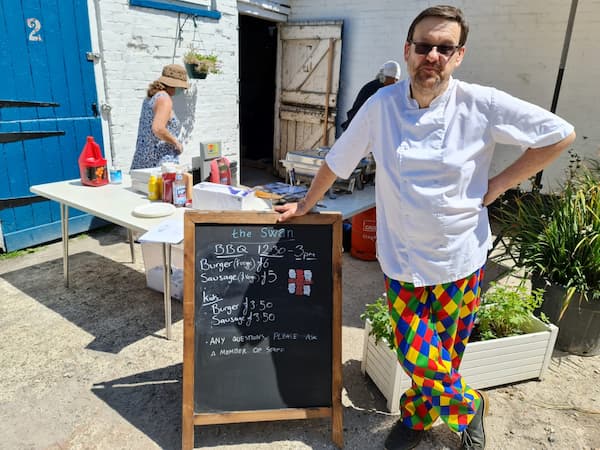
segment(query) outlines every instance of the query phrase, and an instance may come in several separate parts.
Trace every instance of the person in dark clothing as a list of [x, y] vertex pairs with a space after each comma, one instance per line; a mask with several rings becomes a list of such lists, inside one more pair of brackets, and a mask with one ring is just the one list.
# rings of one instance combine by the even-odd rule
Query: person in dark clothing
[[340, 125], [343, 130], [346, 130], [353, 118], [365, 101], [375, 93], [380, 88], [394, 83], [399, 80], [401, 71], [399, 65], [396, 61], [390, 60], [381, 66], [376, 78], [363, 86], [360, 90], [355, 100], [351, 109], [347, 113], [347, 120]]

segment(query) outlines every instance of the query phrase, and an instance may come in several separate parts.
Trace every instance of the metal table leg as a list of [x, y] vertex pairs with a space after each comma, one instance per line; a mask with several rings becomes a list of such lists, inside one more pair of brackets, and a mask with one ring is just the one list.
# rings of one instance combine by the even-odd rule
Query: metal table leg
[[69, 287], [69, 276], [68, 253], [69, 236], [68, 227], [68, 205], [60, 202], [61, 226], [61, 232], [63, 248], [63, 273], [65, 285], [67, 287]]
[[163, 269], [164, 301], [165, 323], [166, 335], [167, 339], [172, 339], [171, 320], [171, 300], [170, 283], [171, 261], [171, 244], [167, 243], [162, 243], [163, 255]]
[[132, 263], [135, 263], [134, 243], [133, 230], [131, 229], [127, 229], [128, 233], [128, 238], [130, 247], [130, 251]]

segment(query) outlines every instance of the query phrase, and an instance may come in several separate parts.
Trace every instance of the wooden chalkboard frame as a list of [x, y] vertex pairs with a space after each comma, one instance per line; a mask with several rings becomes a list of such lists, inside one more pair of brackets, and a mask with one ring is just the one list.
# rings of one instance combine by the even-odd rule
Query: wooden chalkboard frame
[[184, 321], [183, 366], [182, 435], [182, 449], [187, 450], [194, 449], [194, 425], [203, 425], [264, 421], [324, 418], [329, 417], [332, 421], [332, 440], [339, 448], [343, 447], [343, 415], [341, 399], [342, 379], [341, 347], [342, 319], [341, 259], [342, 251], [342, 216], [338, 213], [313, 213], [295, 218], [285, 223], [292, 225], [331, 225], [332, 238], [331, 275], [333, 285], [332, 312], [332, 331], [331, 392], [331, 406], [317, 407], [238, 411], [219, 413], [197, 413], [194, 406], [195, 370], [195, 272], [196, 226], [201, 225], [274, 225], [278, 224], [279, 214], [271, 212], [239, 211], [186, 211], [184, 218], [184, 291], [183, 309]]

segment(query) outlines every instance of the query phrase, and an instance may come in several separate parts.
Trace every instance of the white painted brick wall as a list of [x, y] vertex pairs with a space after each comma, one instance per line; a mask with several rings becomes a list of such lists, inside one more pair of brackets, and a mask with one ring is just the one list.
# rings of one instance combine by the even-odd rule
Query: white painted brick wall
[[[129, 167], [134, 152], [140, 108], [148, 84], [159, 76], [162, 66], [172, 62], [175, 47], [175, 62], [182, 63], [182, 54], [192, 41], [206, 50], [216, 52], [222, 60], [222, 74], [208, 76], [207, 80], [192, 80], [192, 87], [186, 95], [174, 99], [176, 112], [184, 124], [185, 150], [181, 160], [188, 162], [198, 153], [200, 141], [217, 139], [222, 141], [225, 155], [237, 160], [239, 151], [237, 3], [233, 0], [219, 0], [216, 5], [223, 15], [219, 21], [199, 18], [195, 32], [191, 18], [183, 25], [182, 44], [175, 46], [177, 14], [165, 11], [130, 7], [127, 0], [103, 0], [97, 3], [101, 26], [99, 32], [104, 48], [103, 63], [106, 86], [106, 101], [112, 106], [110, 130], [116, 162], [125, 168]], [[564, 0], [463, 0], [452, 2], [464, 10], [471, 25], [466, 59], [456, 73], [456, 77], [470, 82], [491, 85], [546, 108], [550, 107], [571, 3]], [[329, 0], [325, 2], [310, 0], [291, 0], [291, 20], [313, 20], [344, 19], [344, 35], [338, 116], [343, 120], [360, 87], [373, 78], [379, 66], [389, 58], [401, 62], [404, 77], [403, 45], [408, 27], [413, 17], [424, 8], [438, 2], [417, 0], [396, 1], [392, 0]], [[600, 146], [600, 129], [597, 125], [600, 109], [596, 84], [600, 76], [600, 68], [595, 49], [600, 39], [600, 0], [580, 0], [557, 112], [575, 125], [579, 136], [573, 148], [584, 157], [597, 157]], [[566, 155], [545, 172], [544, 183], [554, 188], [565, 171], [568, 160]], [[515, 149], [500, 147], [494, 159], [493, 172], [499, 171], [517, 156]], [[109, 147], [109, 137], [105, 135], [105, 147]], [[92, 34], [96, 24], [92, 16]]]
[[[100, 103], [108, 103], [112, 108], [110, 115], [110, 134], [114, 145], [112, 150], [117, 164], [128, 171], [135, 149], [140, 109], [148, 85], [160, 76], [162, 67], [173, 62], [183, 64], [182, 55], [191, 44], [218, 55], [221, 62], [221, 74], [209, 74], [206, 80], [191, 80], [191, 87], [186, 94], [174, 98], [174, 108], [183, 125], [184, 152], [181, 158], [182, 162], [191, 163], [191, 158], [200, 154], [200, 141], [221, 140], [224, 155], [236, 160], [239, 154], [238, 73], [238, 25], [237, 5], [235, 0], [218, 0], [217, 7], [222, 14], [220, 21], [197, 17], [195, 29], [193, 20], [182, 15], [179, 22], [182, 27], [182, 41], [176, 44], [177, 13], [129, 6], [128, 0], [103, 0], [95, 3], [95, 13], [99, 15], [100, 29], [96, 26], [95, 17], [91, 17], [93, 41], [102, 41], [103, 51], [102, 55], [106, 90], [99, 89], [104, 98], [100, 97]], [[104, 136], [106, 153], [109, 154], [110, 136]]]
[[[493, 86], [546, 108], [550, 108], [554, 90], [571, 2], [564, 0], [463, 0], [449, 2], [463, 9], [470, 24], [466, 58], [455, 74], [456, 78], [471, 82]], [[310, 0], [291, 0], [292, 12], [290, 20], [344, 19], [343, 47], [338, 117], [343, 121], [359, 89], [375, 75], [379, 66], [388, 59], [395, 59], [400, 63], [405, 77], [403, 47], [410, 22], [422, 9], [441, 2], [416, 0], [395, 1], [391, 0], [329, 0], [325, 2]], [[600, 146], [600, 102], [598, 96], [597, 81], [600, 77], [600, 64], [597, 57], [597, 44], [600, 40], [600, 0], [580, 0], [558, 106], [557, 113], [575, 125], [578, 136], [573, 148], [584, 157], [597, 157]], [[566, 169], [568, 158], [567, 154], [545, 171], [543, 182], [547, 187], [556, 188]], [[499, 147], [494, 158], [493, 173], [502, 169], [518, 155], [514, 148]]]

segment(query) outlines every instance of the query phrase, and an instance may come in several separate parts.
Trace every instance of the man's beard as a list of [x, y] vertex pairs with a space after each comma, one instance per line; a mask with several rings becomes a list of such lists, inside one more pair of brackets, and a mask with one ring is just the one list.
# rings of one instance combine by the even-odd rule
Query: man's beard
[[[442, 70], [436, 66], [426, 65], [421, 65], [416, 69], [414, 78], [413, 79], [414, 82], [419, 88], [430, 91], [435, 91], [440, 88], [444, 84], [446, 80], [442, 77]], [[429, 69], [427, 72], [423, 69]]]

